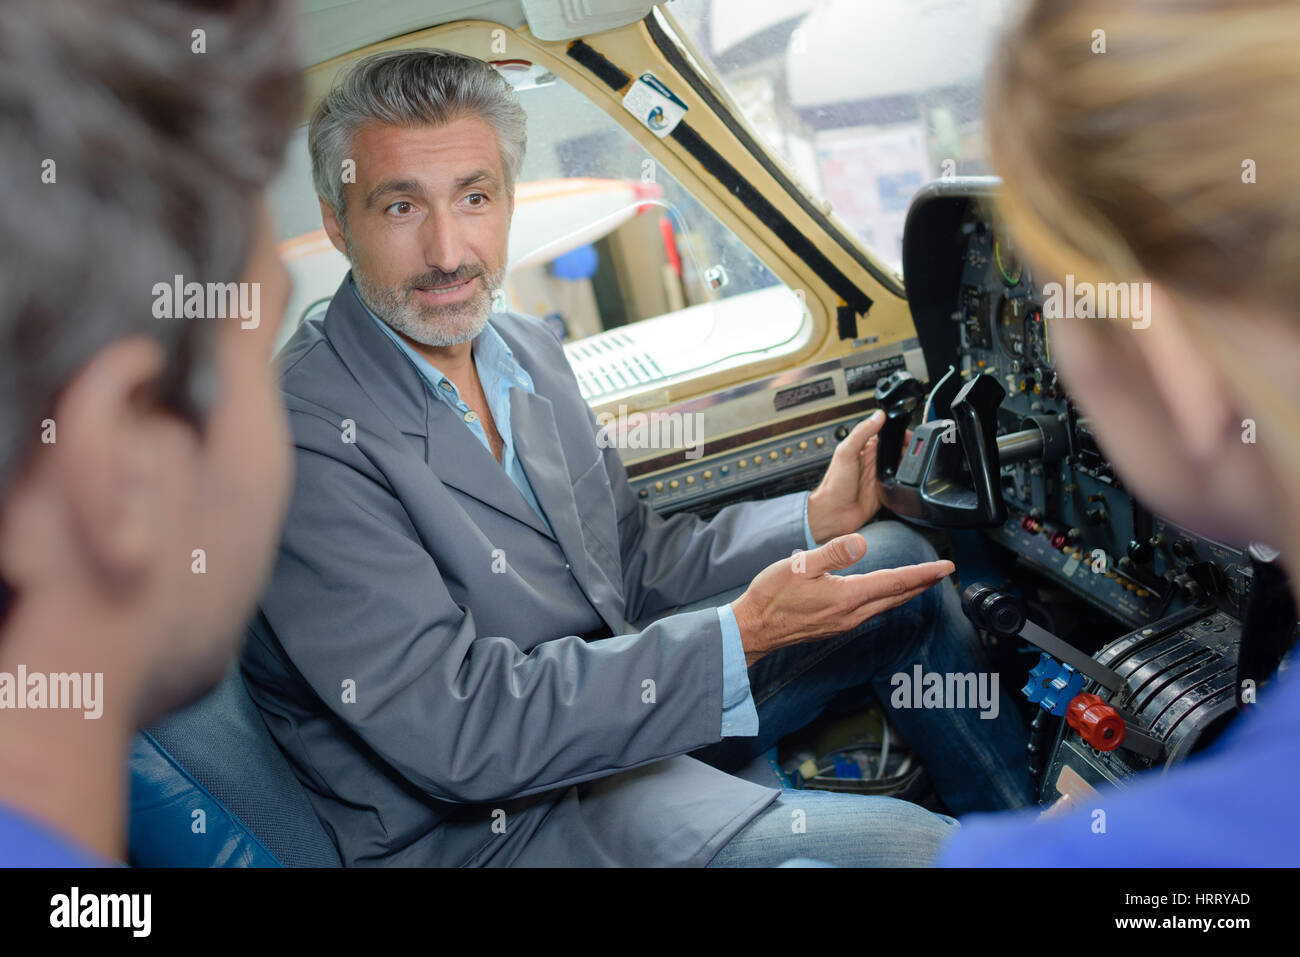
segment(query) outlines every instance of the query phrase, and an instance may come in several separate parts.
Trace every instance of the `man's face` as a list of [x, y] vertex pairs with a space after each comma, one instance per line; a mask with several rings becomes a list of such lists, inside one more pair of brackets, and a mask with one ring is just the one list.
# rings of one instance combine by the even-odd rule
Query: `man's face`
[[349, 257], [358, 291], [365, 304], [391, 327], [418, 343], [439, 347], [470, 341], [485, 327], [494, 294], [503, 281], [513, 197], [506, 189], [501, 153], [495, 131], [478, 116], [466, 115], [441, 126], [401, 127], [374, 123], [357, 131], [350, 156], [356, 163], [356, 183], [346, 185], [346, 229], [328, 206], [323, 206], [325, 227], [335, 245]]

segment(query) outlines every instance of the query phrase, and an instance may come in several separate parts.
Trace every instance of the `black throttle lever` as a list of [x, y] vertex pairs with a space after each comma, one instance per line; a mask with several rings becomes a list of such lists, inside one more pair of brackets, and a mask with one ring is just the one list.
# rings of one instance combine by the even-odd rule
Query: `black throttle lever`
[[1164, 756], [1164, 743], [1146, 731], [1132, 714], [1118, 703], [1130, 693], [1127, 681], [1115, 671], [1069, 643], [1028, 620], [1023, 605], [1015, 595], [982, 583], [974, 583], [964, 590], [962, 596], [962, 610], [976, 626], [1002, 638], [1019, 637], [1083, 675], [1094, 680], [1113, 695], [1107, 707], [1111, 708], [1125, 724], [1125, 734], [1118, 739], [1128, 749], [1154, 760], [1161, 760]]

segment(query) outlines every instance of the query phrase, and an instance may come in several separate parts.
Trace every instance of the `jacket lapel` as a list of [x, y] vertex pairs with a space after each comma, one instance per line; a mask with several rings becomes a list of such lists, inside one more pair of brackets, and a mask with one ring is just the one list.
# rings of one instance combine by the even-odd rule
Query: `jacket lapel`
[[[547, 530], [545, 524], [523, 497], [502, 466], [473, 434], [457, 413], [440, 401], [428, 400], [426, 461], [441, 481], [517, 520], [549, 538], [554, 538]], [[518, 391], [512, 395], [512, 403]]]
[[[429, 395], [424, 378], [363, 308], [350, 287], [350, 272], [333, 298], [324, 322], [325, 334], [359, 385], [402, 433], [424, 439], [425, 460], [440, 481], [513, 518], [549, 538], [545, 525], [531, 508], [500, 465], [453, 410]], [[552, 510], [534, 483], [534, 488], [549, 518]], [[357, 421], [357, 428], [364, 431], [366, 423]], [[532, 481], [530, 463], [524, 465]], [[516, 389], [511, 398], [525, 393]]]
[[535, 494], [544, 511], [567, 558], [577, 582], [615, 635], [625, 631], [625, 623], [613, 600], [603, 601], [607, 588], [593, 590], [588, 556], [569, 474], [567, 470], [551, 401], [539, 394], [514, 388], [511, 393], [511, 427], [516, 451]]

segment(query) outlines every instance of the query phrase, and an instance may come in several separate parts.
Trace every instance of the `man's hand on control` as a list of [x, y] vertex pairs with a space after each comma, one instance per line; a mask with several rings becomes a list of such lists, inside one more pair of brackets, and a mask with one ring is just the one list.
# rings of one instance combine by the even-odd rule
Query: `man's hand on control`
[[876, 473], [876, 456], [879, 442], [878, 434], [885, 421], [884, 411], [878, 410], [860, 423], [835, 447], [831, 462], [822, 480], [810, 496], [808, 504], [809, 527], [816, 542], [824, 543], [837, 536], [857, 531], [874, 516], [881, 503]]
[[944, 560], [853, 575], [837, 575], [830, 572], [852, 565], [865, 554], [866, 542], [860, 534], [842, 535], [818, 548], [769, 565], [755, 577], [746, 591], [731, 603], [749, 665], [778, 648], [849, 631], [867, 619], [909, 601], [954, 572], [953, 563]]

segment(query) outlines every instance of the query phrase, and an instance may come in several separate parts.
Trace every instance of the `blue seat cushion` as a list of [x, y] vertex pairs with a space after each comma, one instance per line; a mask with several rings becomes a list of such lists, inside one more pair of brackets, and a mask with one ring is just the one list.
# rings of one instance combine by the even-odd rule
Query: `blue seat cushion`
[[341, 866], [337, 850], [318, 820], [302, 786], [266, 728], [260, 713], [247, 693], [237, 662], [214, 691], [192, 706], [168, 716], [137, 735], [132, 745], [129, 863], [144, 867], [214, 867]]

